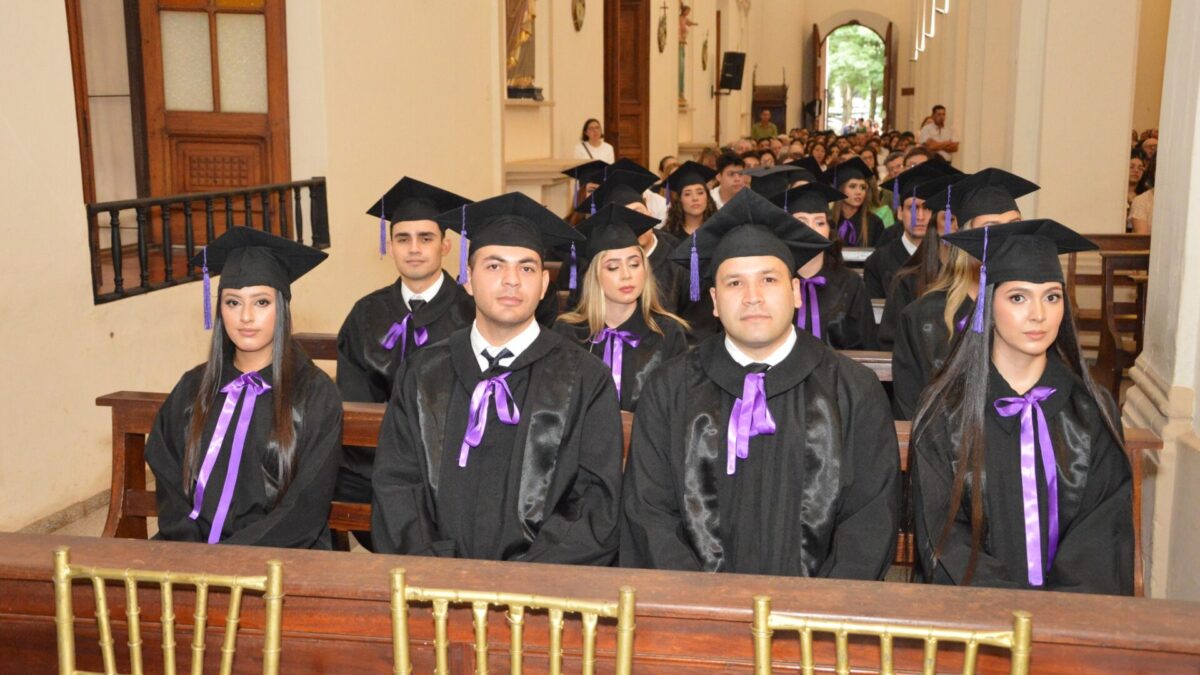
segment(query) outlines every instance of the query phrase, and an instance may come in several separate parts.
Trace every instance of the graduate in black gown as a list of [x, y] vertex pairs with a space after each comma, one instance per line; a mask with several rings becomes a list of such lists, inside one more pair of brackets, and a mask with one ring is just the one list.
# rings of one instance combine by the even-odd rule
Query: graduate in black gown
[[221, 273], [209, 360], [185, 373], [160, 408], [144, 452], [155, 478], [159, 539], [182, 541], [303, 548], [331, 548], [327, 520], [342, 452], [342, 405], [335, 384], [292, 342], [289, 285], [326, 258], [327, 254], [258, 230], [237, 226], [214, 240], [191, 263], [205, 269], [206, 323], [210, 272]]
[[[359, 299], [346, 318], [337, 336], [338, 364], [336, 378], [344, 402], [384, 403], [388, 400], [397, 370], [404, 359], [417, 350], [448, 337], [454, 331], [470, 323], [474, 316], [473, 300], [442, 267], [442, 260], [449, 252], [451, 243], [443, 227], [433, 219], [439, 214], [469, 204], [471, 200], [405, 176], [366, 212], [380, 219], [381, 233], [388, 242], [379, 253], [389, 252], [398, 272], [398, 280]], [[346, 446], [335, 497], [339, 501], [371, 503], [371, 475], [375, 448]], [[369, 549], [369, 538], [362, 533], [354, 534]]]
[[[891, 350], [901, 310], [919, 296], [940, 270], [942, 253], [937, 233], [937, 222], [932, 217], [934, 212], [926, 202], [927, 197], [942, 190], [964, 175], [943, 162], [926, 162], [902, 173], [899, 177], [888, 183], [898, 196], [896, 214], [900, 227], [890, 229], [902, 233], [884, 248], [902, 247], [909, 257], [897, 270], [883, 269], [876, 263], [864, 268], [864, 276], [869, 268], [873, 277], [893, 275], [887, 283], [886, 301], [879, 327], [879, 342], [882, 349]], [[892, 260], [891, 256], [881, 255], [880, 260]], [[927, 246], [926, 241], [931, 238], [933, 242]]]
[[900, 198], [896, 216], [903, 228], [896, 230], [901, 236], [889, 237], [889, 241], [878, 246], [864, 264], [864, 280], [872, 298], [889, 298], [892, 292], [894, 275], [910, 258], [919, 246], [930, 221], [931, 213], [924, 205], [924, 200], [916, 198], [913, 192], [921, 183], [957, 171], [940, 162], [927, 162], [906, 170], [888, 184]]
[[867, 199], [869, 192], [870, 182], [874, 180], [874, 174], [862, 159], [856, 156], [831, 168], [827, 173], [831, 185], [842, 193], [842, 197], [834, 204], [830, 216], [831, 223], [836, 223], [834, 228], [835, 234], [844, 246], [857, 247], [875, 247], [886, 229], [878, 216], [871, 212]]
[[[893, 413], [898, 420], [912, 420], [922, 390], [942, 365], [949, 352], [952, 336], [961, 329], [973, 307], [978, 290], [979, 262], [950, 246], [944, 266], [935, 280], [920, 297], [900, 312], [892, 348], [893, 376]], [[1012, 222], [1021, 218], [1015, 199], [1038, 189], [1037, 185], [1015, 175], [998, 169], [990, 168], [964, 178], [949, 187], [952, 208], [963, 230], [985, 225]], [[945, 192], [930, 197], [929, 203], [944, 204], [947, 198]]]
[[[510, 193], [466, 206], [466, 221], [469, 233], [468, 290], [476, 300], [476, 317], [472, 325], [412, 355], [403, 363], [382, 424], [373, 477], [372, 536], [378, 552], [484, 559], [606, 565], [612, 563], [617, 551], [623, 427], [611, 372], [603, 363], [558, 334], [541, 328], [534, 319], [535, 307], [550, 283], [541, 258], [547, 247], [568, 240], [583, 242], [583, 237], [550, 212], [521, 193]], [[457, 210], [444, 215], [448, 226], [457, 227], [460, 217]]]
[[[707, 183], [715, 177], [716, 171], [690, 160], [683, 164], [666, 179], [667, 189], [670, 199], [667, 222], [662, 229], [669, 235], [676, 237], [680, 243], [690, 242], [695, 231], [717, 211], [715, 204], [710, 195]], [[713, 314], [713, 307], [708, 289], [698, 277], [694, 279], [689, 273], [684, 280], [682, 299], [674, 311], [691, 326], [687, 334], [689, 345], [694, 345], [721, 330], [720, 323]], [[689, 269], [685, 263], [681, 268], [685, 271]]]
[[[712, 295], [725, 331], [660, 367], [638, 405], [625, 478], [620, 562], [628, 567], [880, 580], [894, 555], [898, 523], [899, 459], [895, 433], [881, 384], [871, 370], [835, 352], [810, 335], [793, 327], [793, 316], [803, 303], [794, 270], [831, 243], [751, 190], [742, 190], [697, 232], [699, 257], [714, 280]], [[675, 257], [687, 261], [691, 247], [682, 244]]]
[[963, 231], [944, 238], [985, 262], [980, 302], [968, 327], [957, 340], [945, 367], [923, 394], [914, 425], [910, 458], [919, 575], [930, 583], [1131, 595], [1133, 591], [1134, 554], [1131, 468], [1125, 452], [1118, 412], [1110, 395], [1091, 380], [1074, 327], [1058, 255], [1097, 248], [1090, 241], [1052, 220], [1033, 220]]
[[[842, 263], [840, 242], [835, 242], [829, 251], [816, 254], [797, 271], [800, 282], [803, 306], [796, 314], [796, 326], [818, 338], [836, 350], [871, 350], [877, 348], [876, 327], [873, 308], [862, 278]], [[832, 237], [827, 207], [830, 198], [836, 200], [840, 193], [821, 183], [808, 183], [776, 196], [772, 202], [788, 211], [798, 220], [826, 239]]]
[[579, 226], [580, 233], [587, 237], [581, 299], [575, 310], [559, 317], [552, 328], [602, 360], [612, 373], [622, 410], [634, 411], [641, 393], [653, 372], [665, 361], [687, 350], [684, 325], [678, 317], [664, 310], [659, 303], [654, 275], [648, 272], [645, 255], [638, 242], [645, 231], [653, 230], [656, 219], [615, 204], [608, 204]]

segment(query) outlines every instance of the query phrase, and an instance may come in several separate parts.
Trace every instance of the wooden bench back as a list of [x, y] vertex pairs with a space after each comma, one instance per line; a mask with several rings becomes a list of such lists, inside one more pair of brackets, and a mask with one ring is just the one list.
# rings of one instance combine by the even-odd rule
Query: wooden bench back
[[[1090, 331], [1100, 331], [1100, 310], [1081, 311], [1078, 299], [1078, 287], [1083, 286], [1101, 288], [1104, 282], [1103, 272], [1095, 273], [1079, 273], [1078, 268], [1078, 257], [1082, 255], [1095, 256], [1096, 253], [1089, 252], [1084, 254], [1072, 253], [1067, 255], [1066, 284], [1066, 292], [1076, 313], [1081, 330]], [[1150, 234], [1087, 234], [1086, 237], [1099, 246], [1101, 252], [1110, 251], [1138, 251], [1150, 249]], [[1126, 281], [1120, 281], [1119, 285], [1129, 286]]]
[[[163, 393], [123, 391], [98, 397], [97, 406], [112, 408], [113, 438], [112, 485], [108, 515], [102, 534], [106, 537], [147, 538], [146, 518], [157, 515], [155, 492], [146, 488], [144, 448], [146, 437], [150, 431], [159, 408], [167, 395]], [[1142, 461], [1146, 455], [1156, 455], [1162, 446], [1161, 439], [1147, 429], [1126, 429], [1126, 445], [1133, 471], [1133, 505], [1135, 545], [1135, 593], [1142, 596], [1141, 488], [1143, 472]], [[343, 444], [375, 448], [386, 404], [343, 403]], [[332, 505], [329, 520], [330, 529], [346, 531], [370, 531], [370, 505], [335, 501]], [[902, 473], [907, 473], [911, 422], [897, 420], [895, 427], [899, 449], [899, 465]], [[898, 565], [912, 565], [914, 561], [912, 538], [908, 532], [901, 532], [894, 561]], [[622, 412], [624, 455], [628, 455], [633, 419], [633, 414]]]

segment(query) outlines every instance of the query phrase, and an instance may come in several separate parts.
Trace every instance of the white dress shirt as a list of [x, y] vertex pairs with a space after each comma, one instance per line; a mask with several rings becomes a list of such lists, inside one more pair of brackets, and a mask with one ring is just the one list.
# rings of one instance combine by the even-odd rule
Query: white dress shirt
[[536, 320], [531, 319], [530, 324], [520, 333], [515, 336], [507, 343], [500, 345], [492, 345], [486, 341], [478, 330], [476, 322], [472, 323], [470, 334], [471, 345], [481, 372], [486, 371], [488, 367], [488, 360], [483, 357], [481, 352], [486, 349], [490, 354], [494, 355], [506, 348], [513, 354], [499, 361], [498, 366], [507, 367], [526, 349], [536, 340], [541, 330]]

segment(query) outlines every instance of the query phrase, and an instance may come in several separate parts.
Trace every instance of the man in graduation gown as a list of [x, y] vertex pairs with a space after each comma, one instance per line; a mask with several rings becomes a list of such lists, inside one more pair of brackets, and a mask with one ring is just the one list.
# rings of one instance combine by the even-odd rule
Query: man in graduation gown
[[863, 276], [871, 298], [888, 298], [892, 291], [892, 280], [896, 273], [916, 251], [922, 240], [931, 218], [931, 212], [913, 192], [922, 182], [938, 178], [954, 170], [940, 162], [927, 162], [906, 171], [888, 183], [891, 189], [900, 195], [900, 202], [895, 214], [903, 227], [902, 234], [879, 246], [864, 263]]
[[[555, 215], [518, 192], [467, 205], [465, 220], [470, 253], [468, 290], [476, 300], [476, 315], [473, 324], [414, 354], [402, 365], [383, 421], [373, 477], [372, 535], [379, 552], [484, 559], [610, 565], [617, 551], [622, 449], [621, 419], [612, 376], [603, 363], [553, 331], [541, 329], [534, 319], [535, 307], [550, 283], [543, 267], [543, 251], [551, 245], [584, 239]], [[445, 214], [443, 222], [459, 228], [458, 210]]]
[[[896, 438], [883, 389], [872, 372], [793, 327], [793, 315], [803, 302], [794, 270], [815, 253], [828, 247], [830, 242], [750, 190], [743, 190], [697, 231], [697, 253], [713, 282], [712, 298], [724, 331], [664, 365], [644, 392], [637, 411], [625, 480], [620, 561], [625, 566], [663, 569], [869, 579], [881, 579], [894, 554], [898, 520], [900, 478]], [[691, 245], [681, 245], [675, 256], [687, 261]]]
[[[441, 340], [471, 321], [475, 313], [471, 298], [440, 265], [451, 246], [445, 228], [433, 219], [439, 214], [468, 204], [471, 200], [405, 176], [366, 212], [380, 219], [381, 233], [390, 242], [387, 247], [399, 274], [396, 281], [357, 300], [337, 335], [338, 364], [336, 378], [344, 402], [387, 402], [397, 369], [405, 358], [421, 348]], [[365, 503], [371, 502], [371, 477], [374, 448], [347, 446], [344, 453], [335, 496], [336, 500]], [[359, 540], [369, 547], [369, 539], [360, 535]]]

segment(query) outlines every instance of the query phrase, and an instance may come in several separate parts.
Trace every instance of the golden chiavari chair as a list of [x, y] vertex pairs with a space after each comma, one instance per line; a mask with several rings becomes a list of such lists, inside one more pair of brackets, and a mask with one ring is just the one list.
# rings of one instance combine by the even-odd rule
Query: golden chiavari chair
[[220, 674], [232, 673], [243, 591], [255, 591], [264, 593], [263, 675], [278, 675], [281, 648], [282, 562], [272, 561], [267, 562], [267, 575], [250, 577], [193, 573], [80, 566], [70, 563], [68, 547], [55, 550], [54, 565], [57, 639], [60, 675], [100, 675], [76, 669], [72, 582], [76, 579], [90, 579], [95, 593], [95, 614], [105, 675], [116, 675], [116, 659], [105, 582], [121, 582], [124, 586], [131, 675], [143, 674], [143, 661], [138, 584], [158, 584], [161, 592], [161, 613], [163, 672], [172, 675], [176, 674], [174, 592], [176, 586], [195, 587], [195, 604], [190, 673], [201, 675], [204, 669], [205, 630], [208, 619], [208, 590], [213, 587], [229, 589], [229, 602], [224, 621], [225, 629], [221, 652]]
[[963, 671], [964, 675], [974, 675], [980, 645], [993, 646], [1011, 650], [1011, 675], [1028, 675], [1032, 634], [1032, 620], [1029, 612], [1015, 611], [1012, 629], [991, 631], [897, 625], [875, 622], [809, 618], [772, 612], [770, 597], [755, 596], [752, 632], [754, 643], [755, 675], [770, 675], [772, 671], [772, 635], [777, 630], [800, 632], [801, 672], [807, 675], [814, 674], [813, 633], [832, 633], [835, 639], [836, 659], [835, 673], [850, 674], [849, 653], [849, 635], [878, 636], [880, 643], [880, 657], [879, 672], [888, 675], [894, 674], [893, 657], [893, 638], [924, 640], [923, 674], [931, 675], [937, 672], [937, 650], [940, 642], [961, 643], [965, 645]]
[[488, 673], [487, 615], [490, 607], [497, 606], [507, 608], [506, 618], [510, 631], [510, 672], [514, 675], [522, 673], [523, 638], [526, 610], [546, 610], [549, 619], [550, 635], [548, 654], [551, 675], [559, 675], [562, 671], [563, 613], [580, 614], [583, 633], [582, 672], [586, 675], [594, 673], [596, 659], [595, 643], [598, 620], [602, 617], [616, 619], [616, 675], [631, 675], [634, 631], [635, 591], [630, 587], [621, 587], [617, 602], [592, 601], [513, 593], [468, 591], [416, 587], [407, 585], [404, 570], [397, 567], [391, 574], [391, 594], [394, 670], [397, 674], [408, 675], [412, 672], [408, 626], [408, 606], [410, 602], [431, 603], [435, 627], [435, 673], [443, 675], [449, 672], [448, 611], [451, 604], [471, 604], [475, 642], [476, 673]]

